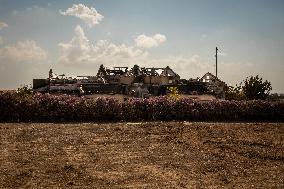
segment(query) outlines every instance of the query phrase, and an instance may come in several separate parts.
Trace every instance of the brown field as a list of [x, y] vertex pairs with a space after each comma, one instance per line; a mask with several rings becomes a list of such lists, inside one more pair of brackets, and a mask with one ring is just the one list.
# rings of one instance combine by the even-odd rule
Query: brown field
[[153, 122], [151, 123], [130, 123], [96, 124], [91, 123], [77, 124], [68, 124], [36, 123], [27, 124], [17, 123], [0, 123], [0, 188], [284, 188], [284, 123], [218, 123], [162, 122]]

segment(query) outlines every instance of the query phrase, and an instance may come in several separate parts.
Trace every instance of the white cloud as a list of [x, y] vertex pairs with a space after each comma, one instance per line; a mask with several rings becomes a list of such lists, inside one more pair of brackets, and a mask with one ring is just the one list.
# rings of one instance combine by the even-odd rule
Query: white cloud
[[147, 48], [157, 47], [161, 44], [167, 40], [166, 36], [161, 34], [156, 34], [152, 36], [147, 36], [144, 34], [137, 36], [137, 39], [136, 37], [135, 42], [138, 47]]
[[27, 40], [25, 41], [20, 41], [13, 45], [4, 46], [3, 48], [0, 48], [0, 59], [9, 62], [38, 62], [46, 59], [47, 57], [47, 52], [40, 47], [35, 41], [31, 40]]
[[[142, 67], [164, 67], [169, 66], [177, 73], [183, 78], [189, 79], [203, 76], [206, 72], [211, 71], [212, 64], [211, 66], [198, 55], [180, 56], [169, 56], [162, 58], [152, 58], [148, 52], [140, 49], [135, 46], [130, 46], [123, 44], [118, 45], [106, 40], [100, 40], [95, 43], [91, 43], [86, 36], [82, 28], [78, 25], [75, 29], [75, 34], [73, 38], [68, 42], [63, 42], [58, 44], [59, 50], [59, 58], [58, 60], [61, 65], [77, 66], [81, 66], [90, 65], [96, 67], [98, 67], [101, 63], [108, 67], [119, 66], [124, 66], [133, 67], [134, 63]], [[160, 36], [156, 36], [156, 40], [158, 40]], [[163, 40], [163, 37], [160, 39]]]
[[111, 65], [115, 64], [124, 63], [128, 64], [129, 62], [134, 61], [145, 58], [148, 54], [134, 47], [123, 44], [119, 45], [114, 44], [106, 40], [100, 40], [94, 44], [91, 43], [86, 36], [82, 28], [78, 25], [75, 29], [75, 34], [73, 38], [69, 42], [65, 43], [60, 43], [58, 44], [60, 52], [59, 61], [60, 63], [71, 64], [80, 64], [78, 65], [94, 63], [95, 64], [102, 64]]
[[0, 30], [1, 30], [6, 27], [8, 27], [8, 24], [4, 22], [1, 22], [0, 20]]
[[103, 64], [108, 67], [119, 66], [124, 66], [133, 67], [134, 63], [142, 67], [164, 67], [169, 66], [180, 75], [184, 78], [194, 78], [203, 76], [207, 72], [210, 67], [210, 65], [204, 61], [203, 61], [201, 57], [197, 55], [187, 56], [189, 57], [181, 56], [170, 56], [163, 58], [151, 58], [147, 51], [141, 50], [134, 46], [129, 46], [124, 44], [116, 45], [109, 41], [105, 40], [100, 40], [93, 44], [89, 41], [81, 27], [77, 26], [75, 29], [75, 35], [69, 42], [63, 43], [58, 44], [60, 50], [59, 63], [67, 65], [77, 66], [90, 65], [97, 67], [101, 64]]
[[99, 23], [104, 17], [104, 16], [98, 13], [94, 7], [89, 8], [83, 4], [73, 4], [73, 6], [65, 11], [61, 11], [59, 12], [63, 15], [74, 16], [81, 19], [82, 20], [90, 27], [95, 26], [93, 25], [99, 24]]

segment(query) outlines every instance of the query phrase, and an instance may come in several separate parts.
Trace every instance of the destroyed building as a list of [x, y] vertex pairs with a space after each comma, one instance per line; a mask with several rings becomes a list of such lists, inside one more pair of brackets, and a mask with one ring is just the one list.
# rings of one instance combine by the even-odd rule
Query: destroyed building
[[206, 87], [210, 93], [212, 93], [219, 98], [225, 98], [225, 94], [224, 92], [226, 84], [214, 75], [209, 72], [208, 72], [202, 77], [201, 77], [200, 81], [206, 84]]
[[164, 68], [148, 68], [135, 65], [130, 69], [127, 67], [113, 67], [113, 69], [109, 69], [101, 65], [96, 75], [90, 76], [77, 76], [76, 78], [66, 77], [64, 75], [54, 76], [52, 70], [50, 70], [48, 79], [33, 79], [33, 90], [36, 92], [63, 93], [70, 93], [82, 95], [101, 94], [120, 94], [145, 98], [151, 96], [167, 95], [169, 87], [176, 87], [179, 93], [186, 95], [195, 95], [212, 94], [219, 98], [224, 98], [224, 89], [225, 83], [210, 73], [206, 73], [201, 79], [181, 79], [179, 75], [168, 66]]

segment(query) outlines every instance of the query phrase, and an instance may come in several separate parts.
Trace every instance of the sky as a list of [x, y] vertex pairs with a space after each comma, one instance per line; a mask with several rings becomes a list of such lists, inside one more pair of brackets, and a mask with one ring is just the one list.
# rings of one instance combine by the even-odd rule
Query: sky
[[32, 78], [47, 78], [49, 69], [53, 69], [54, 73], [70, 76], [85, 75], [96, 75], [99, 66], [103, 64], [109, 68], [116, 66], [127, 66], [131, 67], [135, 64], [144, 67], [164, 67], [169, 66], [184, 79], [201, 77], [208, 72], [215, 74], [215, 51], [216, 45], [220, 51], [218, 55], [218, 77], [229, 85], [235, 85], [251, 75], [260, 75], [263, 79], [272, 82], [272, 92], [284, 93], [284, 0], [278, 0], [142, 0], [60, 0], [0, 0], [0, 89], [16, 89], [22, 85], [32, 84]]

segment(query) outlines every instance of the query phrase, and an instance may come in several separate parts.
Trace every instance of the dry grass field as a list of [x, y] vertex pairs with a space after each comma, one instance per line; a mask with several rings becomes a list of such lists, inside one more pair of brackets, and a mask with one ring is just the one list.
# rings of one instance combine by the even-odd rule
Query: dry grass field
[[284, 123], [222, 123], [180, 122], [153, 122], [149, 123], [124, 123], [102, 124], [84, 123], [74, 124], [32, 123], [0, 123], [0, 188], [157, 188], [284, 188]]

